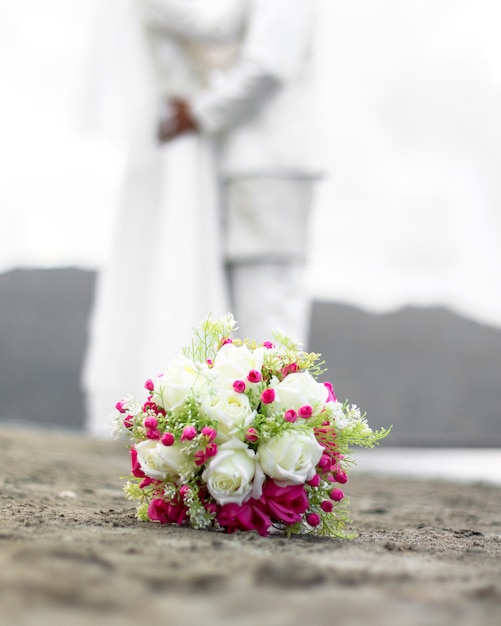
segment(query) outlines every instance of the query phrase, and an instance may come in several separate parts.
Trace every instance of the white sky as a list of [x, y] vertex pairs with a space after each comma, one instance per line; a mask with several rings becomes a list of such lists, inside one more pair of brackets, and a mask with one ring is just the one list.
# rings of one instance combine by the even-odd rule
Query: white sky
[[[320, 186], [312, 226], [312, 250], [309, 278], [314, 296], [355, 304], [378, 312], [406, 305], [444, 305], [476, 319], [501, 326], [501, 213], [501, 116], [501, 39], [498, 32], [501, 21], [501, 5], [493, 0], [355, 0], [345, 3], [323, 0], [319, 41], [320, 107], [323, 123], [321, 152], [330, 177]], [[99, 268], [111, 233], [119, 160], [111, 147], [85, 136], [78, 124], [91, 12], [95, 0], [18, 0], [14, 3], [0, 0], [0, 170], [0, 272], [11, 267], [73, 265]]]

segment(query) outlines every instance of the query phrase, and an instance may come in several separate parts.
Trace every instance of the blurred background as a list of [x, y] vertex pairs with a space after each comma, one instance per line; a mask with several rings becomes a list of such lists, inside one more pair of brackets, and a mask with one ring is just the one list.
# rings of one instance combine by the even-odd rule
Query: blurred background
[[[322, 353], [338, 395], [363, 407], [372, 427], [394, 425], [393, 433], [382, 445], [408, 447], [501, 448], [501, 181], [501, 40], [498, 35], [501, 7], [495, 0], [353, 0], [348, 3], [320, 0], [316, 103], [322, 128], [318, 149], [328, 175], [319, 187], [311, 229], [311, 257], [307, 274], [314, 301], [310, 349]], [[89, 134], [83, 124], [92, 16], [98, 0], [21, 0], [0, 3], [0, 64], [2, 79], [0, 127], [0, 419], [1, 423], [82, 430], [83, 402], [79, 379], [96, 274], [107, 255], [123, 158], [117, 146]]]

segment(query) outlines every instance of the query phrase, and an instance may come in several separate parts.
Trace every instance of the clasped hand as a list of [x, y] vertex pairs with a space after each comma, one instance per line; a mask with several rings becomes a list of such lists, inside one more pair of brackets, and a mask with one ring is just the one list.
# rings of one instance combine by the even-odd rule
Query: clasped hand
[[160, 144], [170, 141], [184, 133], [197, 130], [197, 125], [191, 113], [190, 105], [187, 101], [180, 98], [174, 98], [168, 102], [168, 115], [159, 123], [157, 131], [157, 138]]

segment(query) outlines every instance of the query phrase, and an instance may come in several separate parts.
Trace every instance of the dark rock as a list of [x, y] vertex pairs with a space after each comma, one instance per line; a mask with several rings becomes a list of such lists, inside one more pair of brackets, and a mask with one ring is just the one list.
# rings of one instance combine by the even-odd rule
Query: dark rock
[[[347, 399], [366, 411], [369, 423], [374, 428], [394, 426], [392, 433], [381, 445], [480, 447], [501, 447], [501, 330], [458, 316], [443, 308], [406, 308], [394, 313], [375, 315], [344, 304], [323, 301], [314, 303], [309, 350], [322, 353], [327, 369], [324, 378], [333, 382], [339, 400]], [[0, 422], [32, 425], [47, 428], [82, 429], [84, 419], [84, 407], [80, 378], [95, 280], [95, 272], [73, 268], [13, 270], [0, 275]]]

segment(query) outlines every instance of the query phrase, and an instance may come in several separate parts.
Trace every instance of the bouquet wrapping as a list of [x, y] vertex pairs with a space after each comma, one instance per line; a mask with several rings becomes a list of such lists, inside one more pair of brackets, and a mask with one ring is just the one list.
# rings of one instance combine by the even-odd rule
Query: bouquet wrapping
[[341, 537], [349, 536], [345, 529], [349, 519], [343, 487], [347, 481], [352, 445], [371, 447], [388, 434], [389, 430], [373, 431], [356, 405], [338, 401], [331, 382], [318, 380], [322, 374], [320, 354], [302, 352], [300, 344], [278, 330], [273, 333], [273, 340], [262, 344], [232, 337], [237, 327], [232, 314], [219, 319], [207, 318], [194, 331], [192, 344], [168, 364], [165, 372], [145, 383], [147, 394], [145, 402], [128, 396], [118, 402], [113, 415], [116, 434], [125, 433], [130, 440], [131, 472], [124, 489], [128, 498], [137, 502], [138, 519], [230, 532], [255, 531], [264, 536], [271, 532], [308, 533]]

